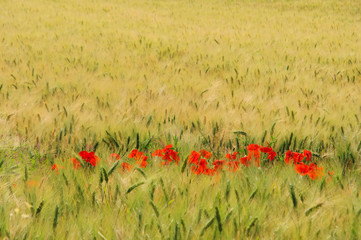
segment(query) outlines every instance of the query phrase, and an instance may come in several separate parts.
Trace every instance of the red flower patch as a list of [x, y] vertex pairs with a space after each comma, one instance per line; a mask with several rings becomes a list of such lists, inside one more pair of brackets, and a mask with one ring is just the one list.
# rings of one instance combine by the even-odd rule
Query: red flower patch
[[180, 160], [178, 153], [179, 152], [175, 152], [172, 148], [174, 147], [172, 145], [168, 145], [162, 149], [155, 150], [152, 154], [152, 156], [157, 157], [161, 157], [163, 161], [162, 164], [163, 165], [168, 165], [172, 162], [174, 162], [176, 164], [178, 164]]
[[259, 151], [261, 147], [261, 146], [255, 144], [251, 144], [247, 147], [248, 153], [248, 160], [252, 160], [253, 159], [255, 160], [255, 164], [259, 167], [260, 167], [260, 151]]
[[93, 167], [94, 165], [94, 167], [98, 165], [101, 160], [98, 156], [96, 156], [94, 152], [81, 151], [79, 154], [80, 157], [88, 163], [90, 163]]
[[136, 150], [138, 149], [133, 149], [129, 155], [127, 156], [132, 159], [134, 158], [136, 160], [136, 164], [138, 164], [141, 168], [145, 168], [147, 165], [147, 157], [143, 152]]
[[122, 172], [121, 170], [122, 173], [127, 172], [129, 172], [131, 169], [132, 167], [133, 166], [128, 163], [124, 162], [121, 164], [121, 168]]
[[57, 165], [55, 164], [54, 163], [51, 169], [53, 170], [58, 174], [59, 174], [59, 170]]

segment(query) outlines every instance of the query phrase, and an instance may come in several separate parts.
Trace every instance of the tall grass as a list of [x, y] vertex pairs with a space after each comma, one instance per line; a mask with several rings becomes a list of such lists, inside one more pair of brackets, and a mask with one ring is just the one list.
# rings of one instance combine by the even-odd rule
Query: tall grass
[[212, 148], [222, 147], [230, 140], [234, 140], [234, 131], [243, 131], [256, 140], [270, 141], [275, 137], [278, 148], [285, 144], [292, 131], [295, 137], [293, 142], [296, 148], [311, 147], [328, 155], [340, 152], [348, 146], [355, 156], [360, 149], [360, 106], [359, 102], [361, 49], [359, 27], [360, 6], [357, 2], [349, 1], [287, 1], [268, 2], [260, 1], [164, 1], [155, 2], [137, 1], [96, 1], [90, 2], [76, 1], [54, 2], [31, 1], [1, 2], [1, 29], [1, 73], [0, 106], [2, 110], [0, 125], [3, 133], [11, 135], [13, 146], [21, 136], [51, 155], [72, 151], [68, 146], [77, 146], [76, 151], [88, 145], [99, 143], [101, 147], [108, 146], [102, 141], [107, 139], [106, 130], [112, 133], [121, 146], [126, 145], [127, 137], [132, 136], [130, 143], [134, 144], [136, 132], [144, 139], [149, 134], [165, 139], [170, 134], [191, 145], [206, 142], [209, 136]]
[[[12, 238], [74, 238], [138, 239], [143, 238], [155, 239], [162, 238], [195, 239], [226, 238], [259, 238], [263, 239], [280, 238], [335, 238], [350, 239], [353, 235], [360, 236], [357, 222], [360, 215], [359, 192], [360, 182], [357, 175], [349, 175], [339, 180], [335, 178], [325, 182], [324, 187], [322, 181], [313, 181], [295, 174], [292, 167], [274, 167], [259, 169], [254, 167], [244, 168], [236, 173], [222, 173], [217, 182], [208, 176], [195, 176], [186, 171], [181, 174], [179, 165], [160, 169], [156, 164], [146, 170], [150, 178], [146, 179], [135, 171], [122, 175], [118, 171], [111, 175], [108, 182], [99, 182], [100, 168], [93, 173], [69, 169], [61, 170], [59, 175], [47, 168], [40, 173], [35, 171], [28, 175], [30, 180], [37, 180], [38, 184], [34, 186], [23, 185], [23, 170], [17, 169], [10, 174], [7, 167], [1, 169], [1, 178], [5, 180], [0, 189], [2, 206], [1, 215], [1, 236]], [[68, 185], [60, 174], [64, 174], [69, 181]], [[341, 189], [338, 180], [344, 185]]]
[[[5, 0], [0, 2], [0, 220], [0, 237], [17, 238], [121, 238], [126, 239], [153, 238], [192, 239], [247, 238], [314, 239], [330, 237], [344, 239], [359, 238], [359, 180], [361, 153], [361, 109], [360, 100], [361, 78], [361, 6], [358, 1], [320, 0], [294, 1], [204, 0], [184, 1], [163, 0], [153, 1], [136, 0], [82, 1]], [[237, 150], [244, 154], [248, 143], [271, 144], [280, 154], [289, 149], [294, 151], [311, 150], [325, 169], [336, 170], [334, 179], [312, 182], [293, 173], [293, 169], [276, 162], [273, 167], [244, 169], [236, 175], [225, 173], [216, 184], [214, 179], [191, 175], [185, 162], [166, 170], [154, 166], [144, 171], [135, 168], [129, 175], [120, 175], [117, 165], [106, 161], [109, 153], [120, 153], [123, 161], [131, 149], [136, 148], [148, 152], [166, 144], [173, 144], [184, 159], [191, 150], [207, 149], [220, 159], [226, 151]], [[75, 172], [66, 168], [59, 176], [50, 171], [48, 163], [57, 163], [74, 156], [81, 150], [94, 150], [104, 161], [94, 172]], [[37, 181], [32, 185], [28, 186], [26, 181]]]

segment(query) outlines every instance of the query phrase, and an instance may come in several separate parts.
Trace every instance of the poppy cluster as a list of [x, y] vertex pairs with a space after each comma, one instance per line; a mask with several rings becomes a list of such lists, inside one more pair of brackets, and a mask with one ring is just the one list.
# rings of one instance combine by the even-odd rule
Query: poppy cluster
[[[194, 174], [198, 175], [202, 174], [209, 175], [213, 175], [215, 171], [214, 167], [213, 169], [208, 168], [207, 165], [208, 163], [206, 159], [210, 159], [211, 157], [211, 153], [205, 150], [201, 150], [199, 153], [195, 151], [192, 151], [187, 160], [188, 164], [191, 165], [191, 170]], [[220, 166], [223, 164], [219, 165]]]
[[286, 155], [284, 160], [286, 164], [290, 165], [294, 164], [295, 166], [295, 171], [302, 176], [307, 175], [313, 180], [318, 179], [316, 178], [321, 177], [324, 175], [323, 170], [323, 168], [318, 166], [314, 163], [311, 163], [308, 165], [302, 161], [306, 160], [306, 162], [310, 162], [312, 157], [312, 153], [308, 150], [304, 150], [303, 153], [301, 153], [293, 152], [289, 150], [284, 154]]
[[99, 163], [101, 159], [97, 156], [96, 156], [94, 152], [81, 151], [79, 154], [80, 157], [86, 162], [94, 167], [99, 164]]
[[208, 160], [211, 156], [211, 153], [205, 150], [201, 150], [200, 152], [192, 151], [188, 158], [188, 162], [191, 166], [191, 171], [198, 175], [202, 174], [209, 175], [213, 175], [223, 169], [224, 166], [228, 166], [228, 171], [234, 172], [238, 170], [240, 165], [249, 166], [253, 163], [259, 167], [260, 167], [261, 157], [261, 153], [265, 153], [268, 155], [267, 158], [268, 160], [273, 161], [277, 154], [269, 145], [269, 144], [265, 147], [255, 144], [251, 144], [247, 146], [248, 153], [245, 157], [237, 158], [238, 152], [231, 153], [227, 153], [224, 160], [214, 160], [212, 164], [213, 166], [212, 168], [208, 168]]
[[[94, 152], [81, 151], [80, 153], [79, 151], [79, 156], [84, 160], [89, 167], [94, 167], [98, 165], [101, 160], [98, 156], [96, 156]], [[70, 164], [72, 164], [74, 170], [76, 170], [82, 168], [82, 165], [78, 159], [74, 157], [69, 160]], [[51, 169], [57, 173], [58, 175], [59, 173], [59, 169], [64, 169], [64, 166], [56, 165], [58, 164], [53, 164]]]
[[294, 164], [297, 164], [301, 162], [306, 158], [306, 161], [311, 161], [312, 155], [312, 153], [310, 151], [306, 150], [303, 151], [303, 153], [292, 152], [290, 150], [285, 153], [286, 156], [284, 160], [285, 160], [286, 164], [292, 164], [292, 160]]
[[127, 172], [129, 172], [131, 169], [132, 167], [133, 166], [126, 162], [123, 162], [121, 166], [122, 167], [121, 170], [122, 173]]
[[163, 165], [168, 165], [172, 162], [174, 162], [176, 164], [178, 164], [180, 160], [178, 153], [179, 155], [179, 153], [173, 150], [173, 145], [168, 145], [161, 149], [155, 150], [152, 154], [153, 157], [161, 157], [163, 161], [162, 164]]
[[[232, 154], [227, 153], [225, 157], [228, 161], [227, 160], [227, 164], [229, 168], [229, 170], [234, 172], [238, 170], [240, 161], [237, 160], [237, 156], [238, 152], [235, 152]], [[217, 161], [221, 161], [223, 160], [219, 160]], [[225, 159], [224, 162], [226, 162]], [[218, 165], [217, 162], [216, 164]]]
[[259, 167], [260, 167], [260, 164], [261, 152], [264, 153], [268, 154], [267, 158], [268, 160], [273, 161], [277, 155], [277, 154], [271, 147], [270, 148], [268, 143], [267, 142], [267, 147], [264, 147], [256, 144], [252, 144], [248, 145], [247, 149], [248, 151], [248, 155], [244, 157], [240, 158], [240, 162], [244, 165], [249, 167], [252, 160], [253, 159], [254, 159], [254, 163]]
[[[272, 161], [276, 158], [277, 154], [267, 142], [267, 146], [263, 146], [255, 144], [249, 144], [247, 147], [248, 152], [246, 156], [240, 157], [238, 152], [228, 153], [225, 155], [225, 159], [217, 159], [211, 160], [212, 154], [206, 150], [192, 151], [186, 160], [192, 173], [198, 175], [206, 175], [211, 176], [216, 175], [225, 168], [231, 172], [236, 172], [242, 164], [247, 167], [253, 164], [259, 168], [261, 164], [261, 153], [267, 154], [266, 160]], [[324, 176], [323, 168], [318, 166], [314, 163], [307, 164], [307, 162], [311, 162], [312, 154], [309, 150], [305, 150], [301, 153], [289, 151], [288, 150], [285, 154], [284, 162], [288, 165], [294, 165], [295, 171], [302, 176], [308, 175], [313, 180], [318, 178]], [[178, 165], [180, 160], [179, 153], [174, 150], [173, 145], [166, 145], [164, 148], [155, 150], [150, 156], [161, 158], [161, 166], [168, 165], [172, 163]], [[129, 159], [134, 159], [135, 161], [134, 165], [124, 161], [120, 166], [121, 173], [129, 172], [136, 164], [141, 168], [146, 168], [148, 158], [145, 153], [134, 148], [128, 155]], [[98, 165], [101, 160], [94, 152], [81, 151], [79, 155], [89, 167], [94, 167]], [[70, 161], [74, 169], [80, 169], [84, 165], [77, 159], [73, 157]], [[121, 158], [119, 154], [114, 153], [109, 156], [110, 161], [119, 161]], [[59, 174], [59, 168], [64, 168], [55, 164], [54, 164], [51, 169]], [[329, 172], [330, 177], [331, 179], [334, 172]]]
[[131, 159], [135, 158], [134, 159], [136, 160], [136, 164], [140, 166], [141, 168], [145, 168], [147, 165], [147, 159], [148, 157], [142, 152], [136, 149], [133, 149], [129, 155], [127, 156]]

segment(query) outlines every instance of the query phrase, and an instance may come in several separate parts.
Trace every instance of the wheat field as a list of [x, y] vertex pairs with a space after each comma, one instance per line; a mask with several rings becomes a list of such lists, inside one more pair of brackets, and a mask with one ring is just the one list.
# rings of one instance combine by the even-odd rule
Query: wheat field
[[[360, 239], [361, 199], [359, 195], [361, 167], [361, 1], [319, 0], [253, 0], [153, 0], [102, 0], [81, 1], [0, 0], [0, 238], [11, 239], [300, 239]], [[192, 150], [208, 149], [217, 159], [234, 150], [246, 155], [247, 145], [253, 143], [264, 145], [269, 142], [278, 154], [276, 161], [261, 167], [242, 168], [236, 173], [225, 172], [218, 178], [193, 175], [189, 169], [182, 166]], [[287, 150], [300, 151], [306, 149], [312, 151], [315, 161], [327, 171], [335, 171], [335, 176], [314, 181], [297, 175], [292, 167], [283, 165], [283, 155]], [[121, 174], [108, 156], [112, 153], [120, 154], [122, 161], [128, 161], [127, 156], [134, 147], [144, 151], [150, 157], [147, 169], [134, 168], [129, 174]], [[94, 151], [102, 160], [95, 170], [74, 171], [66, 162], [83, 150]], [[149, 153], [171, 143], [180, 154], [182, 164], [159, 169], [157, 160]], [[57, 175], [50, 169], [53, 163], [66, 166]]]

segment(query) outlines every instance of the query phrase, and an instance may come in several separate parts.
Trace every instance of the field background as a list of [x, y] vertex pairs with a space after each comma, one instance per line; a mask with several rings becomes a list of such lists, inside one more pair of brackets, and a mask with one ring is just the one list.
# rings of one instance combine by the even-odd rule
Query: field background
[[[137, 1], [80, 1], [0, 0], [0, 159], [5, 161], [0, 171], [1, 186], [0, 237], [17, 238], [106, 238], [138, 239], [177, 238], [198, 238], [218, 208], [224, 225], [221, 232], [215, 220], [203, 232], [203, 238], [236, 238], [285, 239], [289, 238], [312, 239], [360, 239], [359, 226], [361, 203], [358, 190], [360, 186], [361, 118], [361, 2], [327, 0], [287, 1], [175, 0]], [[49, 164], [73, 157], [81, 150], [96, 150], [106, 168], [108, 154], [116, 152], [124, 156], [135, 147], [141, 147], [150, 140], [150, 151], [167, 144], [174, 144], [184, 160], [190, 151], [205, 148], [218, 157], [234, 150], [244, 150], [248, 143], [265, 144], [270, 141], [277, 152], [310, 150], [318, 156], [317, 163], [326, 170], [335, 170], [336, 176], [331, 180], [310, 181], [296, 175], [291, 167], [283, 167], [282, 158], [272, 167], [244, 169], [236, 174], [225, 173], [216, 185], [213, 179], [193, 176], [174, 167], [166, 171], [155, 164], [145, 171], [147, 178], [135, 171], [127, 177], [116, 172], [110, 186], [99, 186], [99, 172], [77, 174], [65, 169], [65, 178], [51, 175]], [[25, 164], [29, 175], [41, 183], [34, 191], [23, 185]], [[29, 215], [31, 207], [36, 209], [43, 200], [45, 209], [35, 217], [22, 218], [21, 214]], [[56, 205], [61, 217], [56, 228], [52, 227]], [[141, 180], [146, 182], [128, 195], [127, 189]], [[294, 205], [289, 193], [295, 188], [299, 205]], [[153, 185], [156, 193], [153, 200], [147, 199]], [[81, 201], [73, 205], [79, 194], [87, 190]], [[321, 202], [315, 213], [306, 211]], [[161, 209], [157, 215], [150, 201]], [[116, 187], [121, 197], [113, 199]], [[67, 186], [64, 179], [75, 184]], [[22, 186], [12, 190], [12, 184]]]

